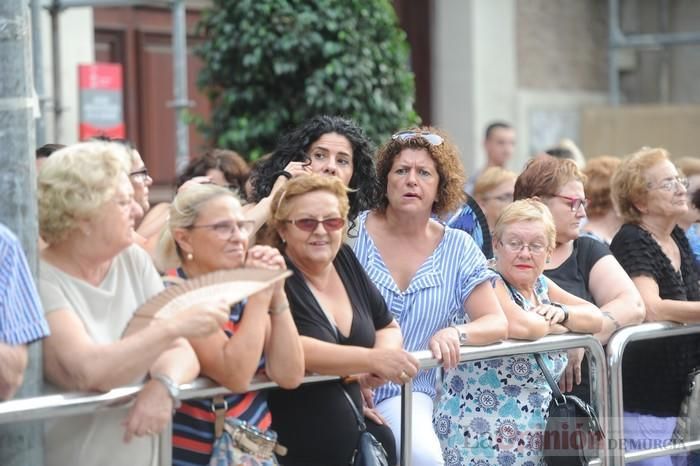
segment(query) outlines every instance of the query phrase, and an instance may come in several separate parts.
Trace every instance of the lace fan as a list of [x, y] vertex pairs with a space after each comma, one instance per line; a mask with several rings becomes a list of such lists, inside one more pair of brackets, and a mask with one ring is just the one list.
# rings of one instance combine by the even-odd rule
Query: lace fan
[[201, 303], [222, 299], [229, 304], [237, 303], [249, 296], [258, 292], [291, 275], [292, 271], [284, 270], [275, 270], [243, 268], [214, 272], [190, 279], [184, 280], [176, 285], [170, 286], [148, 300], [135, 312], [124, 333], [125, 336], [146, 327], [152, 318], [168, 318], [179, 312]]

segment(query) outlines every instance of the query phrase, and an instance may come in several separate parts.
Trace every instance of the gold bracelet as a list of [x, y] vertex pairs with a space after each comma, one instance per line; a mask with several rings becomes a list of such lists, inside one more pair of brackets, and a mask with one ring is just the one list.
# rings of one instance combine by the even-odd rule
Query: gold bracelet
[[290, 309], [289, 303], [287, 302], [286, 302], [274, 308], [270, 308], [268, 311], [269, 316], [270, 315], [277, 315], [282, 313]]

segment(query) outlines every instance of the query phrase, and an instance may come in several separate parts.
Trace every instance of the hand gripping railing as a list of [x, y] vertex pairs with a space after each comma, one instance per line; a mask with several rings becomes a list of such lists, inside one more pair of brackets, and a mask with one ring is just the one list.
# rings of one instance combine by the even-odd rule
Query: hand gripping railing
[[[535, 341], [519, 341], [509, 340], [501, 343], [485, 346], [463, 346], [460, 350], [460, 363], [477, 360], [523, 354], [580, 348], [584, 348], [587, 354], [590, 368], [591, 384], [591, 399], [604, 431], [607, 432], [607, 420], [604, 414], [608, 412], [608, 398], [604, 383], [606, 376], [605, 354], [599, 342], [591, 335], [567, 334], [563, 335], [547, 336]], [[412, 439], [411, 435], [412, 427], [412, 382], [407, 382], [402, 389], [402, 407], [401, 414], [402, 418], [401, 437], [401, 466], [411, 466]], [[428, 351], [421, 351], [412, 353], [419, 361], [422, 369], [438, 367], [441, 363]], [[605, 466], [607, 455], [607, 442], [600, 442], [603, 444], [600, 452], [601, 463]]]
[[[629, 342], [700, 333], [700, 325], [683, 325], [666, 322], [656, 322], [627, 327], [616, 332], [610, 339], [607, 346], [607, 356], [609, 376], [608, 380], [610, 399], [609, 405], [610, 433], [609, 441], [610, 447], [610, 466], [623, 466], [626, 461], [636, 461], [644, 459], [681, 453], [700, 448], [700, 441], [693, 441], [675, 444], [657, 448], [625, 453], [623, 433], [624, 433], [623, 391], [622, 366], [623, 354]], [[653, 376], [662, 376], [659, 374], [649, 374]]]

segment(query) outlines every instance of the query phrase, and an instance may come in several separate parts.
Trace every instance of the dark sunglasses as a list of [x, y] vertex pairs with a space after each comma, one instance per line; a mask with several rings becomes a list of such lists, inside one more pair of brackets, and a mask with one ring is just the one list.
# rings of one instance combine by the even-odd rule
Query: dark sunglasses
[[294, 225], [302, 231], [311, 232], [315, 231], [320, 223], [327, 232], [336, 231], [344, 227], [345, 223], [345, 219], [338, 217], [336, 218], [329, 218], [321, 220], [312, 218], [304, 218], [293, 220], [284, 220], [285, 223], [290, 223]]
[[440, 135], [425, 131], [415, 131], [410, 130], [398, 132], [392, 135], [392, 140], [404, 142], [419, 138], [423, 139], [431, 145], [434, 146], [438, 146], [442, 144], [444, 140]]

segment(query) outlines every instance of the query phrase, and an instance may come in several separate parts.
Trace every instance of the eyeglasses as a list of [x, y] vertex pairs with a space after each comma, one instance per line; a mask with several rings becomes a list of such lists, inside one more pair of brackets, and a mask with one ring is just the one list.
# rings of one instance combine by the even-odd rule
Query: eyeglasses
[[688, 179], [684, 177], [676, 177], [668, 179], [661, 181], [655, 188], [652, 183], [647, 183], [648, 189], [653, 190], [661, 190], [669, 192], [674, 192], [678, 191], [682, 187], [687, 190], [689, 186]]
[[508, 251], [512, 253], [520, 253], [526, 246], [530, 252], [534, 256], [540, 255], [546, 250], [546, 245], [539, 243], [525, 243], [517, 239], [513, 239], [505, 242], [499, 240], [499, 243]]
[[138, 181], [145, 182], [146, 180], [149, 176], [148, 171], [146, 167], [144, 167], [140, 169], [129, 173], [129, 177], [131, 177]]
[[308, 218], [304, 218], [293, 220], [284, 220], [285, 223], [291, 223], [301, 230], [307, 232], [312, 232], [316, 230], [319, 224], [322, 224], [324, 228], [327, 232], [336, 231], [344, 227], [345, 223], [345, 219], [339, 217], [335, 218], [320, 219]]
[[237, 232], [243, 236], [248, 236], [252, 233], [254, 224], [255, 222], [251, 220], [241, 220], [237, 221], [224, 221], [213, 224], [201, 225], [195, 225], [188, 227], [191, 229], [203, 228], [210, 229], [222, 240], [228, 240]]
[[486, 196], [482, 197], [482, 201], [496, 200], [500, 202], [506, 203], [510, 203], [513, 202], [514, 193], [505, 193], [500, 195], [494, 196]]
[[445, 140], [440, 135], [425, 131], [415, 131], [410, 130], [398, 132], [392, 135], [392, 140], [398, 141], [405, 142], [418, 138], [422, 138], [432, 146], [438, 146], [442, 144]]
[[588, 206], [588, 199], [584, 198], [571, 197], [557, 194], [553, 194], [552, 197], [556, 197], [564, 199], [568, 201], [572, 212], [577, 212], [582, 206], [585, 210]]

